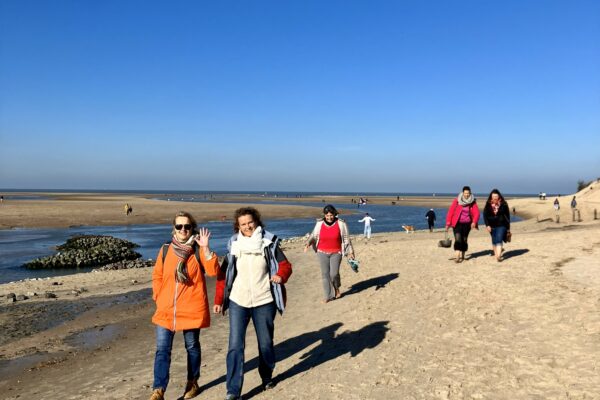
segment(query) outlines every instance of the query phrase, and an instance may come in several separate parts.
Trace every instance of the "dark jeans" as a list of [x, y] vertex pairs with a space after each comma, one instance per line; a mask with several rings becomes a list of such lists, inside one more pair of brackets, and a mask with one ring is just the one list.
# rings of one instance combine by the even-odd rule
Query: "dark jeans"
[[[153, 389], [161, 388], [166, 390], [168, 385], [172, 346], [175, 332], [169, 330], [160, 326], [156, 326], [156, 350], [154, 368], [154, 378]], [[189, 381], [198, 379], [200, 375], [201, 351], [199, 340], [200, 329], [183, 330], [184, 341], [187, 353], [187, 378]]]
[[434, 228], [434, 222], [433, 220], [429, 220], [428, 218], [428, 227], [430, 231]]
[[245, 337], [248, 324], [251, 318], [255, 329], [258, 344], [259, 356], [259, 373], [262, 380], [263, 384], [271, 381], [272, 375], [275, 365], [275, 355], [273, 342], [274, 330], [274, 322], [276, 311], [276, 307], [274, 302], [269, 303], [261, 306], [249, 308], [240, 306], [234, 302], [230, 300], [229, 311], [230, 330], [229, 339], [229, 347], [226, 360], [227, 368], [227, 394], [232, 394], [237, 396], [241, 396], [244, 374], [244, 363]]
[[460, 223], [459, 221], [453, 229], [455, 242], [454, 243], [454, 250], [459, 251], [466, 252], [468, 249], [468, 245], [467, 241], [471, 228], [471, 223]]

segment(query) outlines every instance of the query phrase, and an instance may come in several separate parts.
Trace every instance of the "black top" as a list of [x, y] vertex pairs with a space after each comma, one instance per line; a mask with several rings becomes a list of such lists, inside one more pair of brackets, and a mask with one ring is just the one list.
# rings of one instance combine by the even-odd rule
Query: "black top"
[[485, 225], [493, 228], [501, 226], [505, 226], [510, 231], [510, 213], [508, 205], [506, 202], [502, 202], [499, 209], [497, 214], [495, 216], [490, 203], [486, 203], [483, 213]]
[[436, 219], [436, 215], [434, 211], [433, 210], [429, 210], [426, 214], [426, 218], [431, 221], [435, 221]]

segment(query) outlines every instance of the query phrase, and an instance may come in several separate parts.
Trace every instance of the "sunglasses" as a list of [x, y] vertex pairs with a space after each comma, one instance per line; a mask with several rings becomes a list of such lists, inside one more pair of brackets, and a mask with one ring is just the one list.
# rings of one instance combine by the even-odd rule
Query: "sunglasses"
[[176, 224], [175, 227], [176, 230], [182, 230], [182, 229], [187, 231], [191, 230], [192, 226], [191, 224]]

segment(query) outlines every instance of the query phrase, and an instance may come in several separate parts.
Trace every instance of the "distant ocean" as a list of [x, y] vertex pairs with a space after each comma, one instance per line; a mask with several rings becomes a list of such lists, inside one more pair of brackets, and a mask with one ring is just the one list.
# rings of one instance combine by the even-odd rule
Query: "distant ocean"
[[[29, 270], [22, 268], [23, 264], [35, 258], [55, 254], [54, 248], [66, 241], [69, 237], [82, 234], [101, 235], [110, 235], [131, 241], [141, 246], [136, 250], [146, 259], [155, 258], [161, 245], [170, 239], [171, 226], [162, 225], [85, 226], [69, 228], [20, 229], [0, 230], [0, 283], [35, 277], [47, 277], [88, 271], [92, 268], [69, 270]], [[346, 203], [333, 203], [337, 208], [357, 211], [357, 214], [346, 214], [341, 217], [347, 221], [351, 234], [363, 234], [363, 224], [358, 222], [367, 211], [375, 220], [372, 224], [372, 234], [402, 231], [401, 224], [414, 225], [418, 230], [427, 229], [425, 214], [430, 208], [422, 207], [363, 204], [359, 209], [356, 204]], [[303, 236], [312, 230], [315, 222], [314, 218], [297, 218], [293, 219], [265, 220], [266, 228], [282, 238]], [[232, 234], [232, 222], [210, 222], [202, 225], [212, 231], [211, 246], [220, 256], [225, 253], [227, 240]], [[189, 200], [201, 194], [212, 194], [216, 192], [178, 192], [177, 199]], [[434, 208], [437, 216], [436, 228], [443, 227], [447, 208]], [[294, 202], [292, 198], [290, 201], [279, 201], [276, 203], [323, 207], [323, 203]], [[434, 233], [431, 240], [441, 237], [441, 233]], [[163, 192], [135, 191], [135, 193], [165, 193]], [[363, 198], [376, 194], [362, 194]], [[290, 194], [293, 192], [277, 192], [281, 194]], [[342, 193], [331, 193], [331, 195], [339, 195]], [[242, 192], [228, 192], [229, 194]], [[270, 196], [276, 192], [269, 192]]]
[[[11, 193], [54, 193], [58, 194], [63, 193], [94, 193], [117, 194], [139, 194], [162, 195], [180, 195], [191, 196], [198, 195], [202, 196], [207, 195], [237, 195], [270, 196], [295, 198], [300, 197], [327, 196], [353, 196], [358, 197], [381, 196], [420, 197], [438, 196], [442, 197], [455, 196], [458, 192], [454, 193], [440, 192], [339, 192], [317, 191], [223, 191], [183, 190], [119, 190], [97, 189], [93, 190], [83, 189], [4, 189], [0, 188], [0, 193], [6, 197]], [[504, 197], [537, 197], [538, 194], [516, 194], [504, 193]], [[476, 193], [477, 197], [487, 197], [488, 193]], [[40, 198], [37, 196], [32, 196], [32, 198]]]

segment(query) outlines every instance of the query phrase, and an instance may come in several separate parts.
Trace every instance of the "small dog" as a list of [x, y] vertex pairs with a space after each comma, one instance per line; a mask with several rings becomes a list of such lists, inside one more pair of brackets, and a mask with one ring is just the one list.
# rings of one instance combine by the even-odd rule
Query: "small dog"
[[402, 225], [402, 227], [406, 232], [407, 234], [416, 232], [415, 231], [415, 229], [413, 225]]

